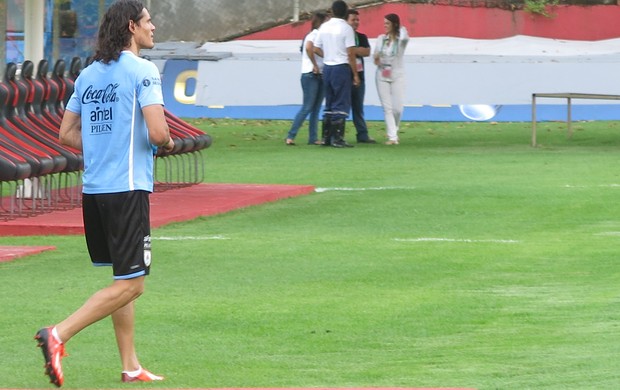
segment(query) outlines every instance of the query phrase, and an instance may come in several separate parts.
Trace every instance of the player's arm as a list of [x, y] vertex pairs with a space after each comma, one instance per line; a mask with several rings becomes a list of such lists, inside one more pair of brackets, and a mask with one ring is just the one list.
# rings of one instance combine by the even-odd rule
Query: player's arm
[[162, 148], [169, 153], [174, 147], [174, 142], [170, 136], [169, 129], [166, 119], [163, 106], [159, 104], [152, 104], [142, 108], [142, 112], [144, 116], [149, 134], [149, 139], [152, 144]]
[[63, 145], [65, 145], [81, 151], [82, 149], [81, 118], [80, 115], [68, 110], [65, 110], [61, 124], [59, 134], [59, 142]]
[[357, 57], [367, 57], [369, 56], [371, 51], [369, 47], [365, 47], [357, 46], [359, 47], [355, 47], [355, 52]]
[[370, 56], [371, 52], [371, 50], [369, 42], [366, 36], [364, 35], [359, 35], [359, 46], [356, 47], [356, 53], [358, 57], [366, 57]]
[[357, 70], [356, 57], [356, 50], [355, 52], [356, 47], [352, 46], [347, 48], [348, 60], [348, 62], [353, 74], [353, 84], [354, 86], [358, 86], [360, 84], [360, 80], [359, 75]]
[[305, 48], [306, 53], [308, 57], [313, 65], [313, 73], [318, 74], [319, 70], [317, 62], [315, 56], [314, 48], [314, 44], [312, 41], [308, 40], [306, 43]]

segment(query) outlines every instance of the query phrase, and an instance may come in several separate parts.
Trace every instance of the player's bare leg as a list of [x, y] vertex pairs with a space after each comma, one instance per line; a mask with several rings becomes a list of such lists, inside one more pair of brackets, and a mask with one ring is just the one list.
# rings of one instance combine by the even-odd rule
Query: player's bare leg
[[112, 313], [112, 318], [118, 347], [123, 369], [121, 376], [121, 382], [146, 382], [164, 380], [162, 376], [155, 375], [143, 368], [139, 363], [135, 349], [134, 339], [135, 311], [135, 305], [133, 301]]
[[[102, 319], [126, 306], [140, 296], [144, 288], [144, 276], [133, 279], [115, 281], [112, 285], [97, 292], [87, 300], [84, 305], [62, 322], [55, 326], [43, 328], [36, 333], [35, 338], [42, 349], [45, 361], [46, 374], [50, 377], [51, 382], [58, 387], [62, 386], [64, 379], [62, 367], [62, 358], [66, 356], [64, 345], [67, 341], [84, 328]], [[131, 313], [133, 318], [133, 310]]]
[[112, 319], [113, 323], [123, 371], [133, 371], [138, 370], [139, 364], [135, 349], [134, 340], [135, 308], [133, 301], [112, 313]]
[[76, 334], [88, 326], [104, 318], [130, 303], [141, 295], [144, 289], [144, 276], [132, 279], [120, 280], [115, 280], [113, 284], [97, 292], [88, 299], [85, 304], [67, 318], [56, 325], [56, 330], [63, 343], [65, 343]]

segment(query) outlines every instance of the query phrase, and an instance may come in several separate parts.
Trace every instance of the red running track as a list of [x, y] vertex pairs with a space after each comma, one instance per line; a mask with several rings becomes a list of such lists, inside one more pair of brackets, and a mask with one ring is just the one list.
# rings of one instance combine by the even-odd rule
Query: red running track
[[[190, 220], [202, 216], [208, 216], [227, 212], [232, 210], [287, 198], [304, 195], [314, 191], [314, 187], [306, 185], [273, 185], [251, 184], [201, 184], [188, 187], [173, 189], [161, 192], [156, 192], [151, 195], [151, 226], [155, 228], [171, 223]], [[0, 222], [0, 235], [5, 236], [67, 235], [78, 234], [83, 234], [82, 211], [80, 207], [70, 210], [61, 210], [34, 216]]]

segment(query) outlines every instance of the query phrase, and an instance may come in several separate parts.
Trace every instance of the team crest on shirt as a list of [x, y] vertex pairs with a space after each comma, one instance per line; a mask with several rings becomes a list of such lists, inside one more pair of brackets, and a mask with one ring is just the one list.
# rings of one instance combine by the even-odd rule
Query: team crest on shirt
[[161, 85], [161, 81], [159, 78], [155, 77], [147, 77], [142, 80], [142, 84], [144, 87], [148, 87], [152, 85]]

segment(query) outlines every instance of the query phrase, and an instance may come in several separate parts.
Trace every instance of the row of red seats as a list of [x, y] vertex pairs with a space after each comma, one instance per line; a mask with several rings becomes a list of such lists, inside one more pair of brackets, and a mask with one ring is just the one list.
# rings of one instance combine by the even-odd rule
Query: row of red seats
[[[5, 74], [0, 86], [0, 181], [14, 181], [57, 173], [79, 172], [83, 167], [83, 159], [80, 151], [60, 145], [58, 141], [58, 133], [65, 105], [73, 91], [74, 82], [83, 67], [80, 58], [76, 57], [71, 62], [69, 71], [65, 73], [65, 63], [62, 59], [57, 61], [50, 76], [48, 62], [44, 60], [40, 61], [35, 74], [34, 64], [30, 61], [25, 61], [22, 65], [20, 78], [17, 77], [17, 65], [13, 63], [7, 64]], [[196, 152], [209, 147], [211, 143], [210, 136], [165, 110], [171, 135], [175, 141], [175, 149], [169, 153], [158, 152], [158, 157]]]

